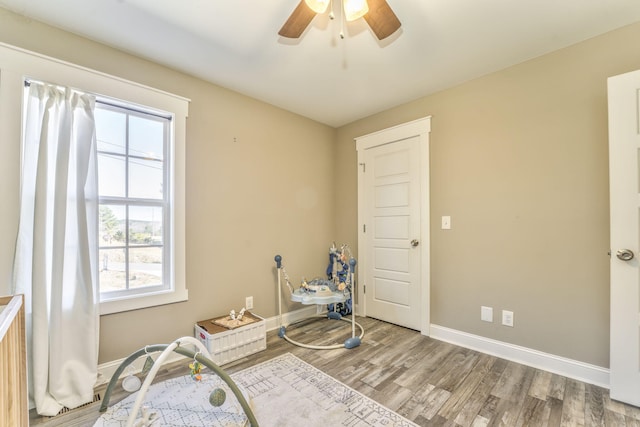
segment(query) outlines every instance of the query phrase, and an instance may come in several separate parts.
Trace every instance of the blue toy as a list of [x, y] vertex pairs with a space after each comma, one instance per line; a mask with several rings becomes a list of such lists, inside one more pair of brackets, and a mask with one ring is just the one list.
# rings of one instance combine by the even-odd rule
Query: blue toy
[[[329, 263], [326, 272], [328, 280], [339, 283], [345, 283], [349, 282], [349, 268], [347, 264], [348, 259], [352, 259], [349, 247], [344, 244], [339, 252], [334, 243], [330, 249], [329, 256]], [[344, 316], [348, 315], [352, 313], [352, 298], [350, 297], [342, 303], [330, 304], [328, 306], [329, 313], [334, 312]]]
[[[278, 272], [278, 306], [280, 327], [278, 335], [293, 344], [312, 349], [331, 349], [344, 347], [348, 349], [359, 346], [364, 335], [364, 330], [362, 326], [355, 322], [355, 316], [352, 303], [355, 292], [355, 270], [356, 260], [352, 257], [348, 246], [344, 245], [338, 250], [334, 242], [329, 252], [329, 264], [326, 271], [328, 279], [315, 279], [307, 283], [305, 279], [298, 289], [294, 290], [282, 262], [282, 257], [278, 254], [274, 258]], [[284, 276], [285, 282], [290, 291], [292, 301], [304, 304], [326, 305], [328, 310], [327, 317], [334, 320], [341, 320], [352, 323], [352, 336], [342, 345], [317, 346], [299, 343], [286, 336], [286, 328], [282, 323], [281, 300], [282, 295], [281, 288], [282, 275]], [[360, 335], [356, 336], [355, 328], [357, 325], [360, 330]], [[351, 314], [351, 319], [342, 317]]]

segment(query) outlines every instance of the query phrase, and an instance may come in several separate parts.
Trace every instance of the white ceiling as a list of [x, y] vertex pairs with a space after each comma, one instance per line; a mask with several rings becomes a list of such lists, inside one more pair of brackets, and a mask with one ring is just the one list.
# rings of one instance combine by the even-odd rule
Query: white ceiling
[[0, 0], [1, 7], [171, 67], [329, 125], [336, 127], [460, 83], [629, 24], [640, 21], [640, 0], [387, 0], [402, 23], [402, 28], [386, 40], [378, 41], [363, 19], [348, 24], [345, 29], [346, 37], [339, 39], [340, 19], [330, 21], [326, 14], [316, 16], [301, 38], [293, 41], [279, 37], [277, 32], [300, 0]]

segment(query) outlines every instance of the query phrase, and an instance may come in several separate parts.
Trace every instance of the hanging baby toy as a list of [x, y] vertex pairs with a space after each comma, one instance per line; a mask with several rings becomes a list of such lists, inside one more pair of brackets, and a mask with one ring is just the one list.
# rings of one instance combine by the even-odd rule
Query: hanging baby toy
[[[282, 262], [282, 256], [278, 255], [274, 257], [278, 274], [278, 316], [280, 328], [277, 335], [293, 344], [310, 349], [332, 349], [345, 348], [350, 349], [359, 346], [364, 335], [364, 328], [355, 321], [355, 313], [352, 308], [356, 290], [355, 273], [356, 260], [352, 256], [348, 245], [342, 245], [339, 250], [334, 243], [331, 247], [329, 253], [329, 264], [326, 271], [328, 279], [316, 278], [310, 281], [304, 280], [298, 289], [294, 289]], [[341, 320], [351, 324], [351, 336], [341, 344], [316, 345], [299, 342], [286, 335], [287, 326], [283, 323], [281, 302], [282, 294], [281, 290], [283, 281], [289, 289], [292, 302], [297, 302], [306, 305], [316, 304], [316, 316], [325, 317], [331, 320]], [[356, 328], [360, 329], [360, 334], [356, 335]], [[328, 307], [325, 314], [323, 306]], [[350, 319], [345, 317], [350, 314]]]
[[202, 367], [202, 365], [196, 359], [197, 355], [201, 352], [197, 352], [194, 356], [193, 362], [189, 364], [191, 378], [195, 380], [195, 381], [199, 381], [202, 379], [202, 375], [200, 374]]
[[[337, 284], [338, 290], [344, 290], [346, 286], [350, 286], [349, 268], [348, 264], [349, 260], [352, 256], [348, 245], [345, 244], [338, 250], [334, 242], [329, 252], [329, 263], [326, 270], [326, 273], [329, 280]], [[352, 299], [351, 297], [342, 303], [336, 303], [335, 308], [333, 303], [328, 305], [328, 310], [337, 312], [344, 316], [352, 314]]]
[[[226, 393], [221, 387], [216, 387], [210, 394], [209, 398], [209, 402], [212, 406], [217, 407], [222, 406], [226, 400]], [[197, 356], [202, 353], [198, 351], [194, 355], [193, 362], [189, 364], [191, 378], [197, 381], [201, 381], [202, 377], [201, 373], [202, 365], [201, 363], [197, 361]], [[242, 318], [242, 314], [244, 313], [245, 309], [243, 308], [239, 317]]]

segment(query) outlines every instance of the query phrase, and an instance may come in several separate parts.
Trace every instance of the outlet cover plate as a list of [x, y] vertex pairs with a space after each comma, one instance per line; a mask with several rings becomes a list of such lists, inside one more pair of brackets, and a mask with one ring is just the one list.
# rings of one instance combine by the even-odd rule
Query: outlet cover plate
[[441, 221], [441, 229], [446, 230], [451, 229], [451, 216], [442, 216]]
[[484, 321], [489, 322], [493, 322], [493, 311], [492, 307], [482, 306], [481, 307], [481, 320]]
[[514, 314], [512, 311], [504, 310], [502, 312], [502, 325], [512, 327], [514, 326]]

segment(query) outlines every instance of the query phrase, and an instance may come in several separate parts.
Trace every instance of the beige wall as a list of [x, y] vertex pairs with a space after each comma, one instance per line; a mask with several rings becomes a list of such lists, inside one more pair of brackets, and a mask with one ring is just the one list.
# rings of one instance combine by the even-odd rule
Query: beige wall
[[[609, 339], [608, 239], [608, 182], [606, 77], [640, 68], [636, 41], [640, 39], [639, 23], [356, 122], [336, 130], [169, 69], [0, 10], [0, 40], [191, 98], [187, 135], [187, 274], [190, 302], [102, 317], [100, 362], [117, 359], [149, 342], [166, 342], [180, 335], [191, 334], [193, 322], [243, 305], [245, 295], [254, 295], [257, 313], [270, 317], [277, 313], [273, 256], [281, 253], [292, 279], [324, 270], [327, 246], [333, 239], [357, 247], [356, 154], [352, 138], [417, 118], [432, 115], [431, 154], [431, 323], [607, 367]], [[17, 150], [3, 140], [0, 174], [9, 187], [2, 187], [4, 200], [17, 200]], [[515, 311], [514, 329], [479, 321], [480, 305]], [[9, 278], [11, 242], [2, 242], [0, 278]], [[3, 235], [11, 235], [15, 214], [11, 208], [3, 208]], [[452, 231], [438, 229], [441, 215], [452, 215]]]
[[[355, 122], [338, 130], [338, 158], [347, 169], [349, 194], [356, 195], [356, 157], [352, 138], [421, 117], [432, 115], [431, 152], [431, 323], [606, 367], [609, 362], [609, 279], [607, 103], [606, 77], [640, 68], [639, 44], [640, 23], [630, 26]], [[511, 328], [480, 321], [480, 305], [493, 306], [495, 320], [502, 309], [514, 311], [515, 326]], [[354, 201], [336, 226], [345, 240], [356, 241], [356, 205]], [[452, 230], [440, 230], [440, 216], [452, 215]]]
[[[101, 317], [100, 363], [121, 358], [149, 343], [169, 342], [180, 336], [192, 334], [195, 321], [227, 313], [232, 307], [237, 310], [243, 306], [246, 296], [253, 295], [256, 314], [271, 317], [277, 313], [275, 264], [272, 257], [278, 253], [282, 255], [292, 280], [298, 280], [304, 275], [322, 275], [326, 266], [327, 250], [334, 238], [334, 217], [330, 202], [333, 196], [333, 160], [335, 156], [335, 130], [329, 127], [186, 75], [15, 15], [0, 8], [0, 41], [52, 56], [180, 95], [191, 99], [187, 128], [186, 272], [189, 295], [188, 302]], [[0, 276], [5, 283], [9, 280], [17, 221], [19, 139], [1, 142], [0, 172], [3, 183], [2, 239]]]

